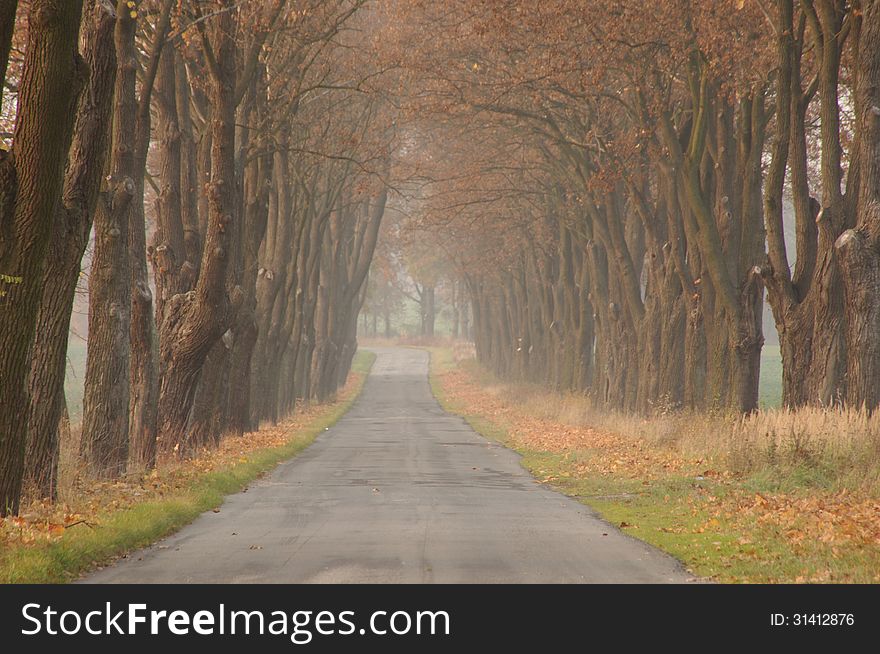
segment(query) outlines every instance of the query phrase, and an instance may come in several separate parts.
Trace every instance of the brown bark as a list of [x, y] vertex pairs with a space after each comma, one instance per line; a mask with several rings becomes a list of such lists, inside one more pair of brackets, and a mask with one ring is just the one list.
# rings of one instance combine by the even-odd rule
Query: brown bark
[[297, 266], [298, 290], [293, 308], [294, 327], [292, 339], [295, 350], [292, 360], [294, 375], [292, 392], [289, 397], [290, 401], [300, 400], [307, 406], [313, 395], [312, 371], [317, 341], [316, 318], [321, 277], [321, 262], [322, 248], [320, 247], [329, 224], [329, 213], [324, 213], [311, 222], [308, 238], [302, 240]]
[[817, 22], [813, 23], [813, 34], [820, 66], [818, 86], [821, 148], [822, 208], [816, 219], [818, 228], [817, 261], [806, 301], [815, 320], [810, 342], [801, 346], [810, 347], [810, 368], [806, 375], [806, 392], [809, 402], [827, 406], [840, 401], [846, 394], [845, 365], [846, 357], [843, 327], [843, 296], [834, 243], [850, 224], [851, 216], [847, 215], [845, 199], [841, 188], [842, 178], [841, 162], [842, 152], [840, 129], [839, 84], [842, 43], [843, 14], [839, 5], [829, 0], [816, 1]]
[[189, 290], [185, 280], [181, 283], [181, 271], [187, 260], [182, 216], [181, 187], [182, 174], [181, 145], [181, 132], [178, 118], [175, 56], [171, 54], [162, 57], [155, 87], [158, 138], [159, 142], [159, 178], [161, 182], [160, 192], [156, 204], [156, 224], [155, 241], [150, 252], [156, 287], [155, 320], [157, 327], [161, 328], [165, 303], [172, 295]]
[[[763, 342], [760, 315], [762, 288], [754, 282], [763, 253], [763, 213], [761, 205], [761, 166], [766, 119], [762, 90], [740, 100], [734, 121], [732, 108], [715, 93], [704, 65], [695, 54], [690, 64], [695, 116], [685, 147], [681, 143], [668, 114], [663, 117], [661, 126], [664, 142], [678, 171], [683, 204], [690, 208], [685, 221], [689, 244], [699, 250], [704, 268], [698, 298], [702, 303], [702, 317], [712, 316], [712, 323], [702, 322], [706, 331], [708, 354], [706, 401], [719, 408], [749, 413], [757, 408], [760, 353]], [[711, 130], [710, 115], [715, 115], [715, 128]]]
[[33, 341], [42, 283], [42, 270], [51, 234], [52, 218], [61, 190], [63, 165], [67, 154], [73, 116], [72, 108], [78, 59], [76, 50], [82, 7], [78, 0], [34, 0], [31, 5], [29, 38], [19, 90], [18, 112], [11, 153], [0, 153], [0, 275], [0, 322], [4, 327], [0, 334], [0, 378], [3, 382], [0, 386], [0, 516], [18, 512], [25, 453], [28, 398], [27, 381], [30, 348]]
[[281, 320], [288, 301], [293, 302], [291, 289], [296, 287], [296, 262], [302, 241], [302, 231], [309, 220], [309, 214], [305, 211], [296, 216], [288, 199], [294, 188], [289, 182], [288, 135], [286, 129], [281, 129], [277, 137], [278, 149], [273, 155], [272, 182], [269, 192], [266, 234], [259, 252], [260, 261], [255, 284], [257, 324], [257, 338], [252, 365], [252, 420], [276, 420], [277, 375], [280, 363], [276, 357], [279, 347]]
[[132, 17], [125, 0], [118, 0], [114, 38], [117, 66], [115, 84], [110, 173], [96, 209], [94, 251], [89, 282], [89, 331], [81, 451], [84, 460], [95, 475], [112, 478], [123, 473], [128, 459], [129, 437], [129, 331], [131, 322], [130, 267], [128, 252], [128, 235], [131, 223], [132, 201], [136, 193], [134, 143], [137, 110], [135, 92], [137, 69], [135, 46], [136, 18]]
[[[765, 206], [768, 213], [769, 261], [761, 269], [779, 334], [783, 365], [783, 404], [792, 408], [809, 403], [828, 405], [838, 401], [845, 391], [842, 292], [833, 244], [851, 220], [847, 215], [850, 202], [841, 193], [841, 157], [838, 91], [843, 16], [837, 7], [825, 1], [804, 5], [807, 19], [794, 29], [790, 0], [780, 0], [779, 52], [781, 73], [779, 83], [789, 77], [790, 92], [777, 88], [778, 104], [788, 102], [788, 106], [777, 106], [777, 120], [783, 129], [789, 124], [788, 153], [797, 234], [795, 270], [790, 276], [781, 233], [781, 187], [785, 161], [784, 136], [778, 133], [765, 196]], [[806, 114], [810, 101], [818, 88], [820, 96], [822, 207], [810, 196], [807, 169]], [[809, 23], [819, 67], [815, 83], [806, 91], [802, 88], [801, 67], [805, 47], [804, 22]], [[857, 162], [852, 161], [850, 181], [857, 179]]]
[[185, 259], [190, 270], [187, 275], [189, 279], [185, 287], [189, 290], [199, 275], [199, 268], [202, 255], [198, 210], [198, 173], [196, 163], [198, 149], [193, 136], [193, 121], [190, 109], [191, 95], [190, 83], [182, 57], [176, 51], [172, 51], [175, 63], [176, 105], [178, 116], [178, 127], [180, 131], [180, 188], [181, 198], [180, 213], [184, 234]]
[[230, 353], [234, 343], [234, 336], [231, 329], [225, 332], [220, 340], [216, 341], [202, 364], [198, 378], [198, 383], [193, 397], [192, 408], [188, 423], [185, 443], [181, 446], [181, 451], [189, 453], [202, 448], [215, 446], [219, 443], [224, 427], [224, 412], [220, 401], [225, 387]]
[[845, 298], [846, 350], [847, 356], [846, 379], [846, 402], [852, 406], [875, 410], [880, 403], [880, 1], [863, 2], [863, 19], [858, 60], [856, 108], [861, 141], [860, 160], [861, 179], [855, 227], [844, 232], [835, 244], [841, 269]]
[[[231, 11], [223, 11], [212, 19], [212, 33], [209, 38], [203, 24], [199, 22], [205, 55], [209, 63], [210, 77], [208, 94], [211, 107], [211, 164], [206, 235], [200, 275], [193, 291], [172, 297], [167, 303], [160, 340], [160, 389], [158, 413], [158, 436], [161, 448], [167, 451], [186, 444], [186, 427], [201, 367], [210, 350], [227, 329], [242, 298], [238, 288], [227, 292], [226, 275], [228, 261], [236, 245], [232, 239], [238, 217], [236, 213], [234, 149], [235, 143], [235, 91], [236, 75], [233, 34], [234, 19]], [[223, 7], [230, 8], [231, 0], [224, 0]]]
[[[326, 242], [330, 256], [326, 259], [325, 292], [321, 297], [320, 318], [316, 325], [318, 336], [318, 348], [316, 356], [316, 397], [320, 402], [333, 397], [344, 380], [356, 348], [356, 323], [363, 297], [363, 290], [376, 245], [387, 199], [387, 189], [383, 189], [374, 201], [367, 201], [350, 213], [341, 210], [335, 211]], [[425, 289], [427, 308], [426, 320], [433, 336], [434, 308], [433, 287]]]
[[130, 465], [135, 468], [151, 468], [155, 462], [157, 429], [158, 373], [157, 335], [153, 315], [153, 297], [149, 284], [147, 268], [146, 224], [144, 208], [144, 180], [151, 133], [150, 107], [160, 63], [171, 55], [165, 54], [165, 44], [171, 21], [171, 13], [177, 3], [173, 0], [163, 0], [150, 51], [142, 78], [137, 106], [135, 142], [135, 175], [136, 189], [128, 241], [128, 253], [131, 263], [130, 271], [131, 319], [129, 334], [130, 359], [130, 397], [129, 401]]
[[[244, 293], [243, 304], [233, 327], [235, 338], [230, 365], [230, 376], [227, 429], [234, 434], [242, 434], [257, 427], [251, 419], [252, 360], [257, 341], [257, 301], [258, 251], [266, 233], [269, 209], [269, 187], [265, 180], [272, 177], [271, 157], [261, 156], [255, 158], [247, 167], [245, 174], [245, 227], [239, 277]], [[264, 142], [255, 143], [256, 148], [264, 148]]]
[[32, 354], [28, 385], [30, 393], [28, 420], [28, 440], [25, 469], [25, 482], [38, 496], [54, 498], [56, 492], [59, 426], [64, 410], [64, 391], [69, 322], [80, 272], [81, 260], [88, 241], [106, 159], [109, 120], [116, 65], [113, 43], [114, 18], [99, 3], [93, 0], [83, 17], [83, 58], [88, 71], [88, 85], [84, 93], [80, 93], [60, 202], [55, 213], [48, 257], [43, 272], [43, 287]]

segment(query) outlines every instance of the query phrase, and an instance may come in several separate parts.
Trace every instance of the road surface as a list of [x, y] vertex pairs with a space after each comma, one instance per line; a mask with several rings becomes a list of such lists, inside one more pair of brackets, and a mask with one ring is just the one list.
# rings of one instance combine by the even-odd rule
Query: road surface
[[218, 513], [208, 512], [172, 536], [83, 579], [91, 583], [270, 582], [293, 583], [349, 582], [412, 583], [683, 582], [692, 578], [676, 560], [602, 522], [586, 506], [540, 485], [519, 464], [517, 454], [476, 434], [461, 418], [445, 413], [431, 394], [427, 379], [428, 353], [417, 349], [381, 348], [362, 394], [350, 411], [303, 453], [252, 484], [247, 492], [229, 496]]

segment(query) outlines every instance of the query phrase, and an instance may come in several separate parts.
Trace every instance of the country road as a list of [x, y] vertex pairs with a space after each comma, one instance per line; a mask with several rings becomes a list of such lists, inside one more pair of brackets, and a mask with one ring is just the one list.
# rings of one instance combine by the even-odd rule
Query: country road
[[218, 513], [207, 512], [178, 533], [83, 579], [87, 583], [151, 583], [276, 582], [281, 583], [378, 582], [382, 583], [683, 582], [692, 578], [677, 561], [607, 525], [586, 507], [537, 483], [519, 464], [517, 454], [476, 434], [461, 418], [445, 413], [431, 394], [427, 378], [428, 353], [415, 349], [377, 348], [377, 358], [363, 392], [349, 413], [300, 455], [251, 485], [247, 492], [228, 497]]

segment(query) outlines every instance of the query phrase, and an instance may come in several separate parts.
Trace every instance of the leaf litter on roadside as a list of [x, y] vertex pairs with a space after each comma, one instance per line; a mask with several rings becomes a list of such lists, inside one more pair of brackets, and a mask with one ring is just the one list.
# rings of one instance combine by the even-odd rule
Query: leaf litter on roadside
[[[132, 474], [118, 480], [104, 482], [78, 475], [62, 492], [59, 501], [53, 503], [47, 499], [33, 500], [23, 506], [19, 516], [0, 518], [0, 548], [19, 546], [35, 546], [59, 540], [68, 529], [100, 528], [102, 517], [111, 512], [172, 495], [189, 487], [202, 475], [216, 470], [230, 468], [247, 463], [252, 452], [282, 446], [299, 437], [303, 427], [328, 410], [328, 405], [313, 404], [299, 409], [292, 417], [279, 423], [239, 436], [224, 436], [216, 449], [198, 451], [187, 457], [170, 457], [160, 461], [157, 467], [146, 473]], [[336, 403], [344, 402], [353, 394], [362, 375], [352, 374], [347, 384], [340, 392]]]
[[[562, 483], [572, 475], [581, 478], [604, 476], [620, 479], [641, 480], [643, 485], [670, 478], [689, 478], [693, 480], [693, 492], [686, 500], [693, 516], [706, 515], [711, 516], [693, 529], [676, 524], [661, 525], [656, 531], [681, 536], [690, 533], [701, 536], [732, 532], [736, 535], [727, 546], [733, 551], [720, 557], [722, 567], [730, 567], [734, 559], [772, 559], [778, 555], [762, 547], [769, 533], [779, 537], [795, 553], [827, 545], [827, 556], [837, 559], [870, 551], [880, 559], [880, 498], [845, 489], [835, 492], [812, 487], [802, 492], [755, 492], [748, 490], [733, 471], [724, 468], [724, 462], [687, 456], [671, 447], [664, 448], [640, 439], [593, 428], [588, 425], [573, 425], [529, 414], [521, 402], [514, 401], [504, 384], [483, 384], [467, 369], [456, 367], [440, 373], [439, 380], [447, 399], [464, 413], [488, 418], [503, 427], [514, 446], [533, 451], [564, 454], [566, 471], [536, 470], [543, 483]], [[827, 582], [842, 580], [827, 569], [806, 569], [794, 579], [754, 578], [759, 581]], [[622, 520], [618, 526], [631, 532], [639, 526]], [[708, 541], [716, 550], [721, 551], [727, 541]], [[873, 581], [880, 581], [879, 569], [874, 572]], [[712, 488], [722, 488], [723, 492], [708, 491], [707, 485]], [[661, 498], [667, 505], [671, 500], [668, 494]]]

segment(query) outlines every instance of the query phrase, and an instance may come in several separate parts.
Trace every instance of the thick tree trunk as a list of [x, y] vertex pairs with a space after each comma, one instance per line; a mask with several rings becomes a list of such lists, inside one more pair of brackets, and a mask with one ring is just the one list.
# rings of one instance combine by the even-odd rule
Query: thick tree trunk
[[762, 330], [763, 290], [757, 271], [746, 281], [741, 292], [741, 308], [742, 312], [736, 333], [737, 337], [733, 348], [734, 352], [733, 372], [734, 392], [732, 399], [732, 407], [739, 412], [751, 412], [758, 409], [761, 351], [764, 341]]
[[[257, 318], [257, 308], [258, 252], [267, 232], [269, 213], [269, 181], [272, 177], [272, 156], [263, 155], [253, 158], [246, 164], [243, 177], [244, 219], [242, 245], [238, 259], [236, 281], [242, 287], [244, 295], [243, 303], [232, 329], [235, 337], [229, 365], [229, 379], [226, 428], [229, 433], [239, 435], [252, 430], [255, 426], [251, 419], [251, 381], [252, 361], [258, 335]], [[255, 120], [265, 115], [265, 75], [260, 73], [255, 79], [242, 113], [254, 116]], [[250, 146], [257, 151], [265, 150], [268, 144], [262, 137], [251, 142], [242, 138], [242, 157], [246, 156]], [[241, 119], [241, 123], [248, 123], [248, 119]]]
[[[842, 28], [843, 16], [836, 3], [822, 2], [817, 5], [820, 32], [814, 36], [822, 41], [818, 88], [821, 149], [820, 166], [822, 182], [822, 208], [817, 217], [818, 239], [816, 264], [806, 300], [814, 317], [814, 327], [811, 341], [801, 346], [810, 348], [810, 368], [806, 381], [807, 395], [812, 403], [828, 406], [839, 402], [846, 398], [846, 346], [844, 332], [844, 309], [841, 279], [834, 244], [851, 223], [852, 217], [848, 211], [848, 203], [842, 192], [842, 154], [839, 88], [842, 42], [838, 36]], [[850, 175], [855, 176], [857, 159], [852, 162]]]
[[18, 112], [11, 153], [0, 152], [0, 306], [0, 353], [0, 440], [0, 516], [18, 512], [26, 446], [28, 402], [27, 379], [30, 355], [42, 287], [42, 270], [51, 234], [53, 214], [61, 191], [63, 168], [70, 141], [76, 85], [70, 82], [78, 77], [77, 43], [82, 7], [80, 0], [32, 0], [29, 38], [19, 89]]
[[856, 109], [861, 140], [860, 161], [861, 180], [855, 228], [846, 231], [838, 238], [836, 245], [845, 293], [845, 310], [847, 367], [846, 372], [846, 399], [848, 404], [874, 411], [880, 404], [880, 1], [863, 2], [863, 21], [859, 46]]
[[156, 204], [156, 228], [154, 245], [151, 249], [151, 258], [157, 292], [155, 301], [156, 325], [161, 328], [165, 303], [172, 295], [189, 290], [186, 280], [180, 280], [187, 258], [182, 213], [181, 184], [182, 175], [181, 132], [178, 121], [176, 71], [173, 52], [162, 57], [156, 82], [157, 129], [159, 136], [159, 178], [161, 182], [160, 192]]
[[113, 43], [114, 17], [94, 0], [83, 16], [83, 59], [89, 71], [88, 88], [80, 94], [60, 203], [56, 209], [49, 252], [43, 272], [43, 288], [31, 358], [29, 380], [30, 400], [28, 418], [28, 440], [25, 469], [25, 484], [40, 497], [55, 498], [59, 439], [59, 425], [64, 409], [64, 384], [70, 319], [83, 254], [88, 242], [92, 219], [104, 170], [109, 132], [108, 128], [116, 64]]
[[64, 406], [64, 385], [70, 317], [80, 267], [77, 255], [82, 256], [82, 250], [73, 246], [60, 251], [50, 250], [50, 254], [58, 255], [48, 259], [44, 272], [44, 282], [49, 272], [58, 275], [43, 287], [37, 322], [37, 329], [28, 378], [29, 399], [28, 416], [28, 434], [25, 464], [24, 489], [38, 498], [56, 499], [57, 466], [59, 447], [59, 424]]
[[202, 364], [194, 397], [185, 440], [181, 450], [185, 452], [192, 452], [200, 448], [216, 445], [220, 441], [224, 428], [224, 407], [222, 401], [228, 373], [228, 364], [234, 339], [232, 330], [228, 330], [213, 346]]
[[163, 54], [171, 20], [171, 14], [177, 0], [162, 0], [161, 9], [154, 33], [152, 47], [141, 82], [136, 125], [135, 150], [136, 192], [128, 243], [130, 262], [131, 323], [129, 332], [130, 362], [130, 399], [129, 404], [130, 426], [130, 464], [137, 469], [148, 469], [154, 465], [156, 453], [158, 386], [158, 348], [156, 327], [153, 315], [153, 298], [149, 283], [147, 268], [146, 223], [144, 208], [144, 181], [151, 134], [151, 100], [160, 65], [169, 61], [173, 53]]
[[[158, 348], [157, 335], [154, 327], [152, 293], [146, 281], [146, 269], [135, 260], [133, 266], [141, 269], [132, 272], [136, 279], [132, 286], [132, 316], [130, 330], [131, 359], [130, 364], [130, 396], [129, 400], [130, 464], [134, 469], [150, 469], [155, 465], [156, 455], [158, 392]], [[140, 219], [141, 211], [135, 210], [132, 215]]]
[[[242, 300], [241, 289], [226, 290], [227, 265], [236, 245], [234, 239], [236, 215], [235, 180], [235, 107], [236, 68], [233, 37], [234, 17], [228, 9], [212, 19], [212, 38], [204, 37], [203, 44], [210, 49], [211, 73], [209, 96], [211, 107], [211, 175], [208, 190], [208, 211], [205, 244], [199, 279], [194, 290], [186, 294], [173, 296], [166, 306], [160, 342], [160, 389], [158, 415], [158, 437], [161, 448], [168, 451], [185, 444], [187, 424], [201, 367], [209, 352], [229, 326]], [[231, 8], [232, 0], [224, 0], [224, 6]], [[200, 23], [198, 29], [208, 29]]]
[[82, 456], [93, 473], [101, 477], [114, 477], [123, 473], [127, 463], [129, 448], [129, 387], [130, 355], [129, 336], [131, 319], [130, 264], [128, 241], [132, 211], [132, 201], [136, 194], [135, 170], [136, 90], [137, 66], [135, 48], [136, 21], [124, 0], [118, 0], [114, 41], [117, 63], [110, 172], [106, 188], [98, 204], [95, 219], [95, 243], [89, 283], [89, 338], [84, 400]]
[[190, 290], [198, 277], [202, 252], [198, 210], [198, 200], [199, 196], [197, 162], [197, 146], [194, 140], [192, 118], [190, 108], [192, 92], [182, 56], [175, 50], [171, 49], [167, 56], [173, 56], [175, 64], [176, 104], [178, 115], [178, 127], [180, 131], [180, 192], [181, 196], [180, 215], [183, 228], [186, 265], [190, 268], [187, 273], [188, 281], [184, 288]]
[[254, 430], [259, 426], [251, 420], [251, 362], [257, 339], [257, 329], [253, 309], [246, 311], [238, 319], [235, 329], [236, 337], [230, 364], [229, 404], [227, 429], [231, 434], [240, 435]]

